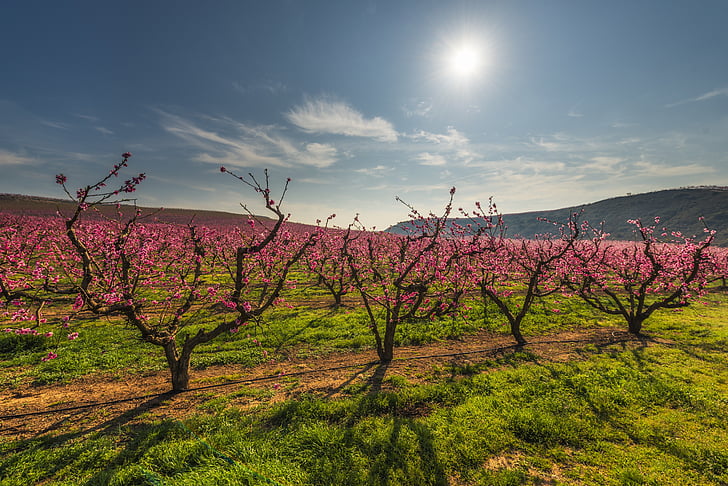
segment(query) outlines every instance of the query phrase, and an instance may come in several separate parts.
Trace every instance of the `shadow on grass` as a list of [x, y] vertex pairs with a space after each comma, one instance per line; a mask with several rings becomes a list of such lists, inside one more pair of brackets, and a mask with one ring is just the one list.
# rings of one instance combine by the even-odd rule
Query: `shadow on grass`
[[[79, 425], [75, 431], [54, 435], [53, 432], [70, 424], [93, 420], [99, 409], [83, 409], [67, 415], [42, 429], [32, 438], [14, 442], [13, 447], [4, 450], [3, 458], [0, 462], [0, 469], [4, 471], [22, 470], [26, 461], [38, 461], [43, 455], [49, 459], [36, 466], [36, 470], [42, 471], [42, 476], [35, 480], [42, 482], [71, 467], [78, 468], [81, 461], [90, 469], [104, 463], [106, 473], [116, 465], [129, 463], [141, 458], [148, 448], [169, 438], [172, 433], [180, 430], [175, 421], [164, 421], [160, 423], [140, 423], [130, 427], [126, 427], [129, 423], [159, 406], [172, 397], [174, 393], [168, 392], [153, 396], [131, 409], [98, 424], [86, 427]], [[122, 442], [126, 436], [131, 440], [109, 463], [108, 450], [107, 438]], [[0, 480], [12, 479], [18, 482], [6, 484], [24, 484], [22, 478], [0, 474]], [[106, 484], [92, 479], [87, 484]]]

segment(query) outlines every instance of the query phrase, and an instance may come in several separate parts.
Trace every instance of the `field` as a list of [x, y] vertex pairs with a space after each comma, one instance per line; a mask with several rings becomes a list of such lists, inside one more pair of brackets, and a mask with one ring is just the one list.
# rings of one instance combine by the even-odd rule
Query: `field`
[[2, 336], [0, 485], [54, 484], [175, 485], [194, 484], [410, 484], [503, 484], [725, 484], [728, 480], [728, 304], [724, 291], [712, 292], [691, 307], [655, 315], [640, 338], [625, 332], [623, 323], [598, 313], [573, 297], [558, 315], [548, 312], [553, 302], [540, 302], [524, 326], [528, 344], [517, 347], [507, 335], [503, 317], [492, 311], [486, 315], [474, 304], [469, 319], [442, 318], [432, 322], [403, 324], [398, 333], [397, 358], [387, 365], [377, 363], [363, 310], [353, 303], [332, 311], [319, 291], [301, 289], [294, 308], [281, 308], [269, 314], [256, 342], [239, 332], [204, 345], [193, 358], [193, 378], [189, 392], [171, 394], [164, 361], [154, 347], [139, 340], [129, 326], [110, 326], [107, 320], [87, 315], [77, 329], [86, 342], [62, 341], [58, 358], [37, 365], [48, 341], [11, 341], [12, 335]]
[[638, 241], [614, 242], [574, 214], [557, 225], [561, 238], [510, 239], [494, 206], [471, 211], [468, 225], [451, 224], [452, 196], [442, 215], [422, 217], [413, 209], [412, 232], [399, 236], [366, 229], [356, 221], [347, 229], [290, 224], [280, 206], [284, 193], [273, 200], [267, 185], [233, 175], [258, 192], [271, 219], [252, 216], [235, 221], [178, 222], [102, 204], [120, 192], [132, 192], [144, 175], [125, 181], [117, 192], [101, 190], [126, 163], [126, 158], [104, 179], [71, 195], [61, 174], [57, 179], [77, 206], [64, 217], [0, 214], [0, 385], [0, 485], [157, 485], [242, 484], [309, 485], [728, 484], [728, 350], [727, 251], [710, 246], [716, 232], [707, 228], [701, 240], [651, 223], [633, 220]]

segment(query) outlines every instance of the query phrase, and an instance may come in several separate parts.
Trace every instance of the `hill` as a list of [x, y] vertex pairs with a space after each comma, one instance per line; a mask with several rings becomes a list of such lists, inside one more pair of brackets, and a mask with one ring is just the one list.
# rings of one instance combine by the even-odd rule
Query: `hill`
[[[71, 200], [44, 197], [12, 194], [0, 194], [0, 212], [5, 212], [22, 215], [50, 217], [55, 216], [60, 212], [63, 216], [71, 216], [76, 206]], [[144, 214], [154, 214], [154, 219], [163, 222], [182, 224], [186, 224], [192, 221], [206, 225], [229, 224], [241, 223], [248, 217], [243, 213], [238, 214], [219, 211], [185, 209], [173, 208], [161, 208], [139, 207]], [[97, 206], [104, 216], [111, 217], [115, 216], [118, 211], [115, 204], [105, 204]], [[126, 215], [133, 214], [134, 207], [130, 205], [121, 205], [121, 211]], [[271, 219], [266, 217], [257, 217], [264, 220]]]
[[[715, 244], [719, 246], [728, 246], [728, 187], [714, 187], [713, 186], [664, 190], [654, 192], [617, 197], [583, 205], [554, 210], [504, 214], [503, 219], [508, 229], [507, 236], [531, 238], [538, 234], [546, 234], [554, 231], [554, 226], [538, 219], [545, 218], [552, 221], [563, 222], [567, 221], [570, 214], [576, 211], [583, 210], [581, 221], [587, 220], [595, 226], [604, 221], [604, 231], [610, 233], [610, 239], [621, 240], [635, 240], [634, 226], [626, 222], [631, 219], [639, 219], [647, 224], [653, 221], [656, 216], [660, 216], [660, 225], [687, 235], [702, 235], [704, 227], [698, 218], [703, 215], [706, 226], [717, 231]], [[410, 222], [402, 222], [387, 229], [391, 233], [404, 233]], [[453, 218], [452, 221], [466, 225], [471, 220], [463, 218]]]

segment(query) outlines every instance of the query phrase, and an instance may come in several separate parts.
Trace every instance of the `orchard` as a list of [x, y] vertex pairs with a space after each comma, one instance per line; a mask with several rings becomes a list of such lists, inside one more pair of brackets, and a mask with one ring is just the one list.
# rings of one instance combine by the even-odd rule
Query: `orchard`
[[[181, 392], [189, 387], [191, 357], [196, 347], [224, 335], [262, 324], [264, 315], [284, 302], [288, 288], [303, 284], [319, 287], [331, 296], [334, 310], [343, 305], [343, 296], [353, 296], [366, 311], [368, 331], [382, 363], [394, 359], [398, 325], [404, 321], [468, 318], [469, 302], [478, 300], [484, 310], [493, 303], [519, 346], [527, 343], [521, 327], [535, 302], [548, 296], [579, 298], [598, 311], [622, 317], [630, 334], [642, 334], [646, 321], [657, 310], [682, 308], [701, 295], [712, 281], [726, 281], [726, 250], [710, 248], [714, 232], [706, 228], [704, 237], [695, 239], [659, 226], [659, 217], [650, 225], [634, 220], [637, 242], [615, 242], [574, 213], [569, 221], [553, 223], [560, 233], [529, 240], [508, 238], [505, 226], [492, 201], [486, 211], [477, 202], [473, 211], [460, 211], [473, 222], [465, 226], [450, 224], [455, 187], [441, 215], [423, 215], [408, 205], [412, 224], [404, 236], [366, 229], [356, 220], [345, 229], [329, 227], [334, 214], [320, 227], [291, 224], [282, 209], [290, 179], [276, 192], [266, 172], [261, 181], [252, 174], [241, 176], [222, 167], [221, 172], [238, 180], [244, 189], [256, 193], [268, 218], [257, 217], [253, 207], [238, 225], [174, 224], [136, 209], [130, 196], [144, 180], [144, 173], [119, 182], [132, 154], [126, 152], [104, 177], [73, 192], [62, 173], [55, 180], [75, 205], [74, 212], [53, 218], [21, 218], [7, 214], [0, 215], [0, 292], [5, 333], [51, 339], [64, 334], [70, 341], [79, 338], [73, 322], [80, 313], [109, 317], [109, 325], [133, 325], [142, 340], [161, 348], [169, 367], [172, 390]], [[115, 217], [103, 216], [100, 207], [116, 206]], [[56, 351], [49, 351], [42, 360], [58, 359]]]

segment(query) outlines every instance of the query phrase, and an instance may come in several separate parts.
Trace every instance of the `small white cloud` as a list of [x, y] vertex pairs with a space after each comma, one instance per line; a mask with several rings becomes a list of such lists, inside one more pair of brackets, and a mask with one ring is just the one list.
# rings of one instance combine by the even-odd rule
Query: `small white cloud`
[[113, 135], [114, 132], [111, 130], [104, 127], [94, 127], [96, 130], [105, 135]]
[[321, 168], [328, 167], [337, 162], [337, 157], [338, 153], [336, 148], [328, 144], [314, 143], [310, 143], [306, 145], [304, 150], [299, 153], [297, 160], [302, 164]]
[[66, 130], [70, 127], [66, 124], [60, 123], [47, 120], [41, 120], [40, 123], [42, 124], [53, 128]]
[[419, 162], [420, 165], [429, 166], [443, 166], [447, 165], [447, 161], [442, 155], [438, 154], [432, 154], [428, 152], [424, 152], [419, 154], [415, 157]]
[[394, 171], [394, 168], [382, 165], [379, 165], [371, 168], [367, 168], [357, 169], [353, 171], [355, 172], [374, 177], [384, 177], [385, 175]]
[[2, 149], [0, 149], [0, 166], [23, 165], [32, 164], [35, 160], [26, 156], [15, 153]]
[[98, 117], [93, 116], [89, 115], [81, 114], [75, 114], [75, 116], [89, 121], [95, 122], [99, 121]]
[[615, 122], [613, 122], [610, 126], [613, 128], [617, 129], [624, 128], [630, 128], [638, 125], [635, 123]]
[[414, 117], [416, 116], [425, 118], [429, 117], [433, 108], [432, 102], [429, 100], [416, 100], [411, 100], [402, 107], [402, 110], [408, 118]]
[[421, 130], [409, 136], [411, 138], [415, 140], [423, 140], [438, 144], [457, 145], [465, 145], [469, 143], [469, 139], [459, 131], [453, 127], [448, 127], [446, 134], [438, 134]]
[[295, 107], [284, 115], [288, 120], [302, 130], [309, 133], [325, 133], [370, 138], [381, 141], [394, 142], [398, 140], [398, 135], [391, 123], [380, 117], [367, 119], [360, 113], [345, 103], [320, 99], [307, 101], [302, 105]]
[[591, 163], [582, 164], [579, 168], [586, 170], [591, 170], [601, 172], [615, 173], [619, 170], [619, 165], [626, 161], [624, 158], [611, 156], [596, 156], [590, 158]]
[[237, 82], [233, 82], [232, 85], [235, 90], [243, 94], [249, 94], [259, 92], [267, 92], [274, 95], [284, 93], [288, 91], [287, 87], [283, 82], [267, 80], [269, 81], [266, 81], [249, 85], [244, 85]]
[[541, 137], [537, 138], [532, 136], [531, 140], [531, 144], [548, 151], [555, 151], [564, 149], [564, 144], [559, 142], [553, 141], [549, 141]]
[[658, 164], [643, 160], [635, 163], [635, 167], [642, 173], [657, 177], [661, 177], [688, 176], [698, 174], [712, 173], [716, 170], [712, 167], [711, 167], [693, 163], [693, 164], [673, 166], [669, 166]]
[[577, 112], [578, 111], [571, 109], [567, 114], [567, 116], [572, 117], [579, 118], [584, 116], [583, 113]]
[[728, 96], [728, 87], [724, 87], [722, 88], [716, 89], [698, 96], [669, 104], [665, 105], [666, 108], [672, 108], [683, 104], [695, 102], [705, 101], [716, 97], [723, 96]]

